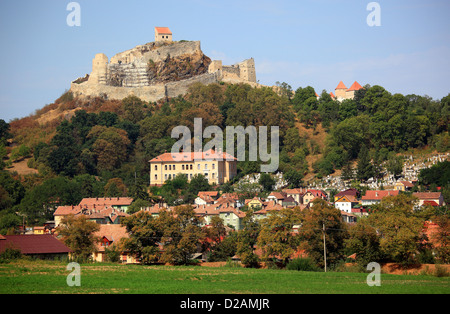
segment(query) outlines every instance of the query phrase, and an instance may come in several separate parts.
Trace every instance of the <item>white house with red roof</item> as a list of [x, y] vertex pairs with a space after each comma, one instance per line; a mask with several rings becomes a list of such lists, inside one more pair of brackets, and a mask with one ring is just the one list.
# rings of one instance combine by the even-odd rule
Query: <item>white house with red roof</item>
[[361, 197], [361, 205], [364, 206], [368, 206], [380, 203], [383, 198], [391, 196], [396, 196], [400, 193], [399, 192], [398, 190], [367, 190], [365, 195]]

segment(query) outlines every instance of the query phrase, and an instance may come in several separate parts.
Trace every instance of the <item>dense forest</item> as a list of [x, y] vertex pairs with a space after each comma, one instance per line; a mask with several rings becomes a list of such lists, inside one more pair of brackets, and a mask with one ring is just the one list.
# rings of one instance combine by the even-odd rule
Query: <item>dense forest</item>
[[[192, 85], [187, 95], [155, 102], [146, 102], [132, 95], [120, 101], [105, 98], [76, 99], [67, 91], [59, 99], [28, 117], [7, 122], [0, 120], [0, 233], [15, 225], [20, 225], [25, 218], [30, 225], [51, 218], [54, 206], [76, 204], [84, 197], [128, 195], [148, 203], [162, 198], [171, 203], [176, 201], [175, 193], [183, 189], [183, 200], [190, 200], [200, 190], [213, 188], [199, 178], [190, 183], [176, 178], [163, 187], [148, 190], [149, 174], [149, 160], [170, 149], [177, 139], [171, 138], [171, 131], [175, 126], [186, 125], [193, 131], [194, 118], [202, 118], [203, 128], [215, 125], [225, 130], [225, 126], [280, 126], [280, 151], [279, 170], [291, 187], [301, 186], [306, 175], [320, 178], [340, 170], [352, 179], [363, 181], [377, 175], [377, 165], [385, 161], [396, 162], [396, 154], [413, 149], [428, 149], [446, 152], [450, 147], [448, 128], [450, 117], [450, 94], [438, 101], [425, 96], [393, 94], [380, 86], [366, 86], [355, 93], [355, 98], [338, 102], [324, 90], [318, 98], [313, 87], [301, 87], [294, 91], [287, 83], [278, 84], [277, 88], [253, 88], [246, 84], [222, 84]], [[234, 183], [247, 174], [259, 172], [261, 161], [238, 162], [238, 177], [221, 189], [231, 191]], [[16, 162], [28, 159], [28, 166], [37, 170], [35, 174], [21, 175], [7, 170]], [[357, 177], [349, 170], [358, 162]], [[55, 113], [56, 119], [48, 119]]]

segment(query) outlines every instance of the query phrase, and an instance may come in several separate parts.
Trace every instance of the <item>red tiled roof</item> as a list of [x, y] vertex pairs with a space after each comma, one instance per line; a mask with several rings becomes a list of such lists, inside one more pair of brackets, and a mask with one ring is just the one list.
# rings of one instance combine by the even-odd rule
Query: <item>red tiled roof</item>
[[[100, 230], [94, 233], [95, 236], [102, 237], [106, 237], [110, 243], [111, 242], [118, 243], [120, 239], [124, 238], [128, 238], [129, 236], [126, 230], [126, 227], [118, 224], [102, 224], [98, 226], [100, 226]], [[97, 247], [100, 251], [104, 251], [105, 247], [100, 244], [102, 243], [97, 243]]]
[[155, 27], [155, 31], [159, 34], [167, 34], [172, 35], [172, 33], [168, 27]]
[[359, 90], [363, 88], [356, 80], [352, 85], [347, 91], [355, 91]]
[[385, 197], [392, 196], [396, 196], [400, 193], [399, 192], [398, 190], [367, 190], [365, 195], [362, 198], [362, 200], [380, 200]]
[[433, 206], [439, 206], [439, 204], [434, 201], [424, 201], [422, 205], [424, 206], [428, 205]]
[[341, 80], [340, 82], [336, 88], [335, 89], [335, 90], [340, 89], [347, 89], [347, 88]]
[[79, 204], [80, 206], [84, 206], [93, 207], [93, 205], [100, 206], [128, 206], [132, 203], [134, 199], [129, 197], [105, 197], [101, 198], [83, 198]]
[[431, 199], [431, 200], [435, 199], [439, 199], [441, 195], [441, 192], [415, 192], [417, 193], [413, 193], [413, 197], [414, 196], [420, 199]]
[[75, 215], [80, 214], [82, 211], [82, 207], [80, 206], [58, 206], [54, 213], [54, 216], [64, 216], [72, 214]]
[[188, 162], [198, 160], [216, 160], [214, 159], [223, 160], [237, 160], [236, 158], [229, 154], [225, 152], [221, 153], [217, 153], [213, 150], [209, 150], [204, 152], [196, 152], [166, 153], [162, 154], [156, 157], [149, 161], [150, 163], [155, 162]]
[[0, 252], [3, 252], [6, 248], [10, 248], [19, 249], [22, 254], [46, 254], [67, 253], [71, 252], [70, 248], [69, 248], [62, 242], [53, 236], [54, 235], [10, 235], [4, 236], [5, 240], [0, 240]]
[[315, 197], [326, 198], [327, 196], [327, 194], [320, 190], [311, 189], [307, 191], [307, 193], [309, 192], [313, 194]]

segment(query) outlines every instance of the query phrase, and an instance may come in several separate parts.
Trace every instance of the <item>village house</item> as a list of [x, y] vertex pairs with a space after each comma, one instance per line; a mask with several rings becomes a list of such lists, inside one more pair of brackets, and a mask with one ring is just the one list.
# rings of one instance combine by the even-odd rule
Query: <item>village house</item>
[[311, 190], [307, 190], [307, 191], [303, 196], [303, 204], [306, 205], [313, 201], [316, 198], [320, 198], [325, 200], [329, 199], [328, 198], [327, 194], [323, 191], [314, 189], [309, 189]]
[[343, 212], [350, 213], [352, 213], [352, 208], [359, 203], [355, 196], [351, 195], [344, 195], [340, 197], [335, 201], [335, 207]]
[[255, 196], [253, 199], [247, 199], [245, 200], [245, 204], [248, 208], [255, 209], [261, 209], [263, 207], [264, 203], [261, 199]]
[[109, 206], [98, 206], [94, 205], [88, 207], [87, 205], [81, 206], [82, 205], [72, 206], [58, 206], [54, 213], [55, 228], [59, 226], [63, 218], [69, 215], [73, 215], [75, 216], [82, 215], [86, 216], [88, 220], [93, 221], [99, 224], [120, 224], [122, 218], [129, 215], [120, 210]]
[[4, 236], [0, 235], [0, 253], [3, 253], [7, 249], [15, 249], [20, 251], [24, 255], [35, 258], [44, 259], [67, 258], [71, 250], [62, 242], [52, 235], [48, 234], [34, 234], [28, 235], [6, 235]]
[[357, 217], [353, 214], [345, 211], [341, 211], [341, 215], [342, 219], [343, 222], [351, 224], [352, 223], [356, 223], [357, 221]]
[[189, 182], [196, 175], [203, 174], [211, 185], [227, 183], [237, 174], [237, 159], [226, 153], [218, 153], [213, 150], [209, 150], [204, 152], [178, 153], [165, 153], [158, 156], [149, 161], [150, 165], [150, 186], [163, 185], [165, 181], [175, 178], [179, 174], [185, 175]]
[[[117, 247], [121, 239], [129, 237], [125, 226], [117, 225], [100, 225], [100, 230], [93, 234], [100, 239], [96, 246], [97, 251], [92, 254], [93, 260], [97, 262], [103, 262], [107, 261], [107, 249], [119, 248]], [[125, 251], [120, 251], [120, 262], [125, 263], [137, 263], [135, 256]]]
[[351, 196], [356, 199], [358, 198], [358, 191], [356, 189], [352, 188], [351, 189], [347, 189], [338, 193], [334, 196], [334, 201], [336, 202], [340, 197], [345, 196]]
[[292, 197], [298, 205], [299, 204], [303, 204], [303, 195], [308, 191], [298, 188], [294, 188], [296, 189], [283, 189], [282, 192], [288, 197]]
[[365, 195], [361, 197], [361, 204], [364, 206], [368, 206], [380, 203], [383, 198], [390, 196], [396, 196], [400, 193], [399, 192], [398, 190], [367, 190]]
[[397, 181], [394, 186], [394, 190], [403, 191], [403, 192], [406, 191], [411, 190], [414, 186], [414, 184], [408, 181]]
[[83, 198], [78, 205], [90, 208], [94, 208], [96, 206], [100, 206], [111, 207], [120, 211], [125, 212], [127, 211], [129, 206], [131, 205], [134, 200], [133, 198], [127, 197], [98, 197], [94, 198]]
[[219, 212], [219, 217], [222, 219], [225, 226], [229, 226], [233, 228], [234, 230], [238, 231], [242, 229], [243, 227], [243, 220], [246, 216], [245, 212], [241, 211], [240, 210], [233, 207], [222, 207], [218, 210]]
[[194, 200], [194, 204], [199, 205], [213, 204], [217, 199], [218, 197], [218, 191], [200, 191], [198, 194], [197, 198]]
[[278, 204], [282, 205], [282, 203], [287, 196], [285, 193], [281, 192], [276, 192], [274, 191], [273, 193], [272, 191], [266, 199], [266, 201], [274, 201]]
[[434, 206], [442, 206], [444, 205], [444, 201], [443, 196], [441, 192], [417, 192], [412, 195], [418, 198], [418, 206], [423, 206], [427, 205]]

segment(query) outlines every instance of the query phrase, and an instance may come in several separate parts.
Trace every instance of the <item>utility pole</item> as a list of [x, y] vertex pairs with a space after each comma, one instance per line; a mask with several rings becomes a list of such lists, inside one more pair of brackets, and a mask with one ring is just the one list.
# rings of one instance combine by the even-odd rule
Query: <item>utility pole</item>
[[323, 237], [324, 253], [324, 268], [325, 272], [327, 272], [327, 268], [326, 253], [326, 248], [325, 231], [325, 224], [323, 221]]

